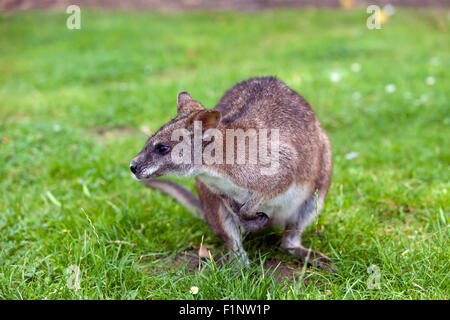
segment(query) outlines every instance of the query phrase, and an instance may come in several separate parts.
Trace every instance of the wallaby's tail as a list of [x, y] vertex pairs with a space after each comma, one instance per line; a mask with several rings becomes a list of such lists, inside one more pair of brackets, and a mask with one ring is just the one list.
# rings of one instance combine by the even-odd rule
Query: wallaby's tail
[[140, 181], [149, 188], [158, 190], [170, 196], [176, 200], [189, 209], [194, 215], [203, 217], [204, 216], [202, 207], [200, 201], [189, 191], [177, 184], [166, 180], [145, 180]]

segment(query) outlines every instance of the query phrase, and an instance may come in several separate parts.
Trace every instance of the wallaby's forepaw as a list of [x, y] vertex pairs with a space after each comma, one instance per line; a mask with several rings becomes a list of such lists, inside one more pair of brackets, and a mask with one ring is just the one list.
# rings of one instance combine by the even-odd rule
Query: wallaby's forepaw
[[240, 222], [245, 231], [250, 232], [254, 232], [263, 229], [268, 226], [269, 226], [270, 219], [269, 218], [265, 213], [261, 212], [257, 212], [255, 216], [250, 220], [246, 220], [241, 217], [240, 218]]
[[238, 214], [242, 219], [247, 220], [254, 220], [256, 216], [256, 211], [262, 202], [262, 198], [254, 196], [251, 196], [249, 200], [242, 204], [239, 210]]
[[308, 264], [323, 270], [330, 273], [334, 273], [337, 272], [337, 268], [331, 259], [319, 252], [310, 250], [302, 247], [298, 248], [286, 248], [285, 250], [289, 253], [294, 255], [300, 258], [303, 262], [307, 262]]
[[266, 224], [269, 220], [269, 217], [263, 212], [257, 212], [256, 214], [257, 218], [255, 219], [260, 219], [260, 220], [265, 222]]
[[257, 218], [256, 213], [252, 212], [247, 212], [246, 210], [242, 210], [242, 207], [241, 210], [239, 210], [238, 214], [241, 219], [245, 221], [251, 221], [256, 219]]

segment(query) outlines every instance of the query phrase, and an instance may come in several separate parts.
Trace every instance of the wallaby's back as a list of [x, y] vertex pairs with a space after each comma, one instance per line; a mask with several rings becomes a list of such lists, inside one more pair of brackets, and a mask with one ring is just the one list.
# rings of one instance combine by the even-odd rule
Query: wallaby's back
[[[217, 128], [236, 129], [278, 129], [280, 134], [280, 165], [282, 169], [278, 175], [270, 179], [271, 189], [275, 194], [284, 191], [292, 184], [310, 185], [311, 192], [316, 189], [326, 194], [331, 176], [331, 154], [330, 145], [327, 137], [308, 102], [296, 92], [274, 77], [250, 78], [237, 84], [225, 93], [214, 109], [221, 112], [222, 118]], [[269, 182], [258, 179], [254, 179], [253, 183], [247, 185], [252, 185], [260, 189], [266, 189]], [[251, 166], [247, 166], [244, 170], [249, 171], [252, 177], [257, 177], [256, 168], [253, 171]], [[239, 170], [235, 164], [233, 171]]]

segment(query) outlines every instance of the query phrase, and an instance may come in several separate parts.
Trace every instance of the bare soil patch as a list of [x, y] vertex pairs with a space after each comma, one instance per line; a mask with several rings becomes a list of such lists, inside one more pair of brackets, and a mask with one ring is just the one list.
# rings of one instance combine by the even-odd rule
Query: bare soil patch
[[[160, 267], [152, 268], [151, 272], [165, 272], [182, 270], [191, 274], [195, 274], [197, 272], [202, 272], [205, 266], [204, 263], [207, 259], [198, 257], [198, 248], [189, 248], [173, 257], [169, 257], [162, 260], [163, 262]], [[303, 265], [300, 261], [284, 262], [277, 261], [276, 259], [270, 259], [265, 261], [264, 266], [264, 276], [272, 276], [279, 282], [284, 280], [293, 281], [300, 280], [303, 267]], [[214, 254], [213, 258], [216, 265], [220, 268], [227, 261], [227, 257], [222, 253]], [[262, 275], [262, 270], [260, 270], [258, 275]]]

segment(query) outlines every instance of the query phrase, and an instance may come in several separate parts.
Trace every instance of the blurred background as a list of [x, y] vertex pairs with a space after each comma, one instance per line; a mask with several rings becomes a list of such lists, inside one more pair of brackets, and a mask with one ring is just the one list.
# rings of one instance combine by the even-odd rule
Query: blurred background
[[196, 10], [238, 10], [249, 11], [279, 8], [290, 8], [313, 7], [321, 8], [332, 7], [336, 8], [341, 7], [349, 8], [357, 6], [367, 6], [371, 4], [380, 5], [391, 4], [397, 6], [424, 7], [444, 7], [449, 5], [448, 0], [372, 0], [374, 1], [366, 0], [130, 0], [126, 1], [116, 0], [76, 0], [72, 1], [68, 0], [0, 0], [0, 10], [9, 11], [14, 11], [40, 9], [46, 9], [57, 10], [65, 9], [68, 5], [73, 4], [79, 5], [84, 7], [110, 9], [139, 9], [165, 11]]
[[[166, 299], [191, 298], [189, 287], [199, 286], [199, 299], [448, 299], [450, 251], [449, 237], [450, 97], [450, 9], [448, 0], [359, 1], [355, 0], [88, 0], [84, 1], [30, 0], [0, 0], [0, 299]], [[197, 251], [201, 242], [218, 258], [224, 247], [202, 220], [193, 217], [184, 207], [157, 192], [151, 192], [130, 178], [129, 164], [151, 134], [176, 115], [176, 96], [184, 90], [211, 109], [225, 92], [236, 83], [250, 77], [274, 75], [301, 94], [311, 105], [332, 141], [334, 169], [330, 192], [320, 219], [304, 233], [303, 242], [333, 259], [340, 272], [334, 276], [306, 268], [277, 250], [281, 233], [276, 229], [248, 237], [244, 244], [255, 266], [282, 263], [282, 283], [266, 275], [254, 277], [262, 270], [250, 270], [239, 278], [235, 272], [211, 268], [199, 273]], [[366, 284], [370, 265], [375, 265], [382, 271], [381, 290], [369, 290]], [[380, 29], [367, 27], [372, 14], [366, 11], [369, 4], [378, 4]], [[80, 28], [71, 29], [73, 12], [65, 13], [72, 3], [80, 5]], [[79, 287], [68, 284], [75, 269], [81, 272]], [[193, 179], [175, 179], [195, 193]], [[173, 267], [191, 253], [193, 263]]]

